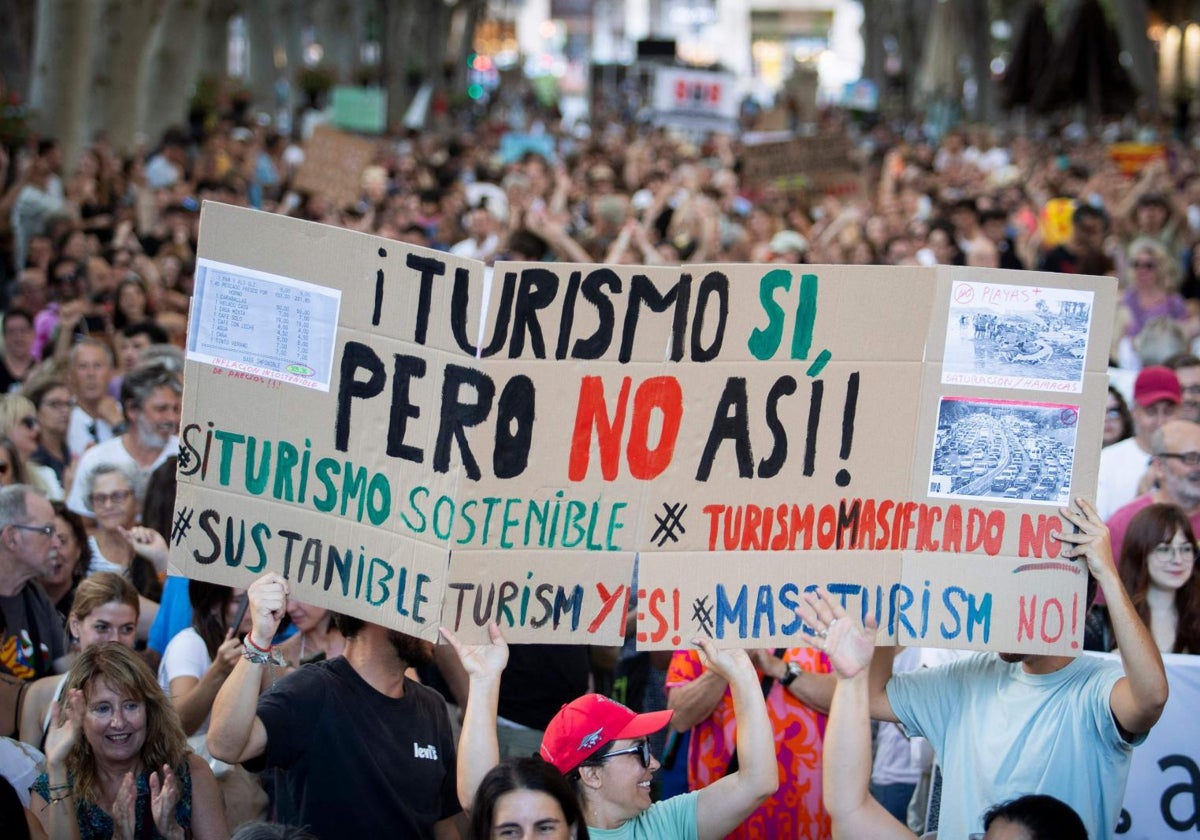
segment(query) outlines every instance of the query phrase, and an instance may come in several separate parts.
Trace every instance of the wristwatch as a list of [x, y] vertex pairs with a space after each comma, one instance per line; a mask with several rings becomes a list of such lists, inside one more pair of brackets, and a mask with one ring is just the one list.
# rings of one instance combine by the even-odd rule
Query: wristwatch
[[792, 661], [790, 661], [785, 664], [785, 674], [779, 680], [780, 685], [786, 688], [798, 677], [802, 670], [798, 664]]

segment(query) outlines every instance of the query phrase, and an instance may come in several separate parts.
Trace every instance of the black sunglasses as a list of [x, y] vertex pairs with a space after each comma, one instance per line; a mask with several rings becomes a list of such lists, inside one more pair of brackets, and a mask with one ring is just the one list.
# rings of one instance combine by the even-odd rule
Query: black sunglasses
[[629, 754], [637, 754], [643, 768], [649, 768], [652, 758], [650, 746], [648, 740], [643, 739], [634, 746], [629, 748], [608, 752], [601, 755], [597, 756], [597, 760], [603, 760], [622, 755]]

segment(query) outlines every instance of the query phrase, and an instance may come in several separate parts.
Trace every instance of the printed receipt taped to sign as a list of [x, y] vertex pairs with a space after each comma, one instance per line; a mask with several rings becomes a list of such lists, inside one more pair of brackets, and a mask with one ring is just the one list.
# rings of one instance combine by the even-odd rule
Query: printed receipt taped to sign
[[323, 391], [330, 390], [341, 291], [264, 272], [205, 259], [197, 261], [193, 309], [189, 325], [187, 357], [197, 361]]

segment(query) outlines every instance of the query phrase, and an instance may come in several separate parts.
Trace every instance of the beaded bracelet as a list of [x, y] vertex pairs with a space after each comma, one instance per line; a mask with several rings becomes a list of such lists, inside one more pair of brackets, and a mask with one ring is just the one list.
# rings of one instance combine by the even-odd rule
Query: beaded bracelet
[[244, 638], [244, 647], [243, 658], [253, 664], [275, 665], [284, 666], [286, 662], [281, 652], [270, 647], [265, 650], [255, 644], [248, 633]]

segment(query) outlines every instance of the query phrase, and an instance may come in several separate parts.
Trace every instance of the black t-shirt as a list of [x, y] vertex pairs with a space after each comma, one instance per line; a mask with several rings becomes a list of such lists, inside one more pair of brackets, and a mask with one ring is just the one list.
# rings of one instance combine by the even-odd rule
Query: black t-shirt
[[1039, 265], [1037, 270], [1074, 274], [1080, 273], [1079, 258], [1062, 244], [1046, 253]]
[[509, 646], [509, 661], [503, 673], [500, 690], [498, 712], [500, 716], [527, 727], [543, 730], [561, 707], [587, 692], [590, 661], [587, 645], [532, 645], [514, 644]]
[[456, 754], [445, 704], [435, 691], [406, 680], [404, 697], [391, 698], [378, 692], [363, 680], [343, 656], [327, 661], [304, 666], [282, 679], [259, 699], [257, 712], [267, 731], [268, 741], [264, 755], [245, 763], [246, 769], [281, 768], [286, 796], [280, 798], [280, 821], [305, 826], [320, 838], [406, 837], [432, 839], [434, 824], [461, 811], [456, 794]]
[[18, 594], [10, 597], [0, 597], [0, 670], [26, 680], [36, 679], [53, 673], [53, 662], [66, 654], [66, 642], [62, 623], [43, 588], [38, 583], [28, 582]]

